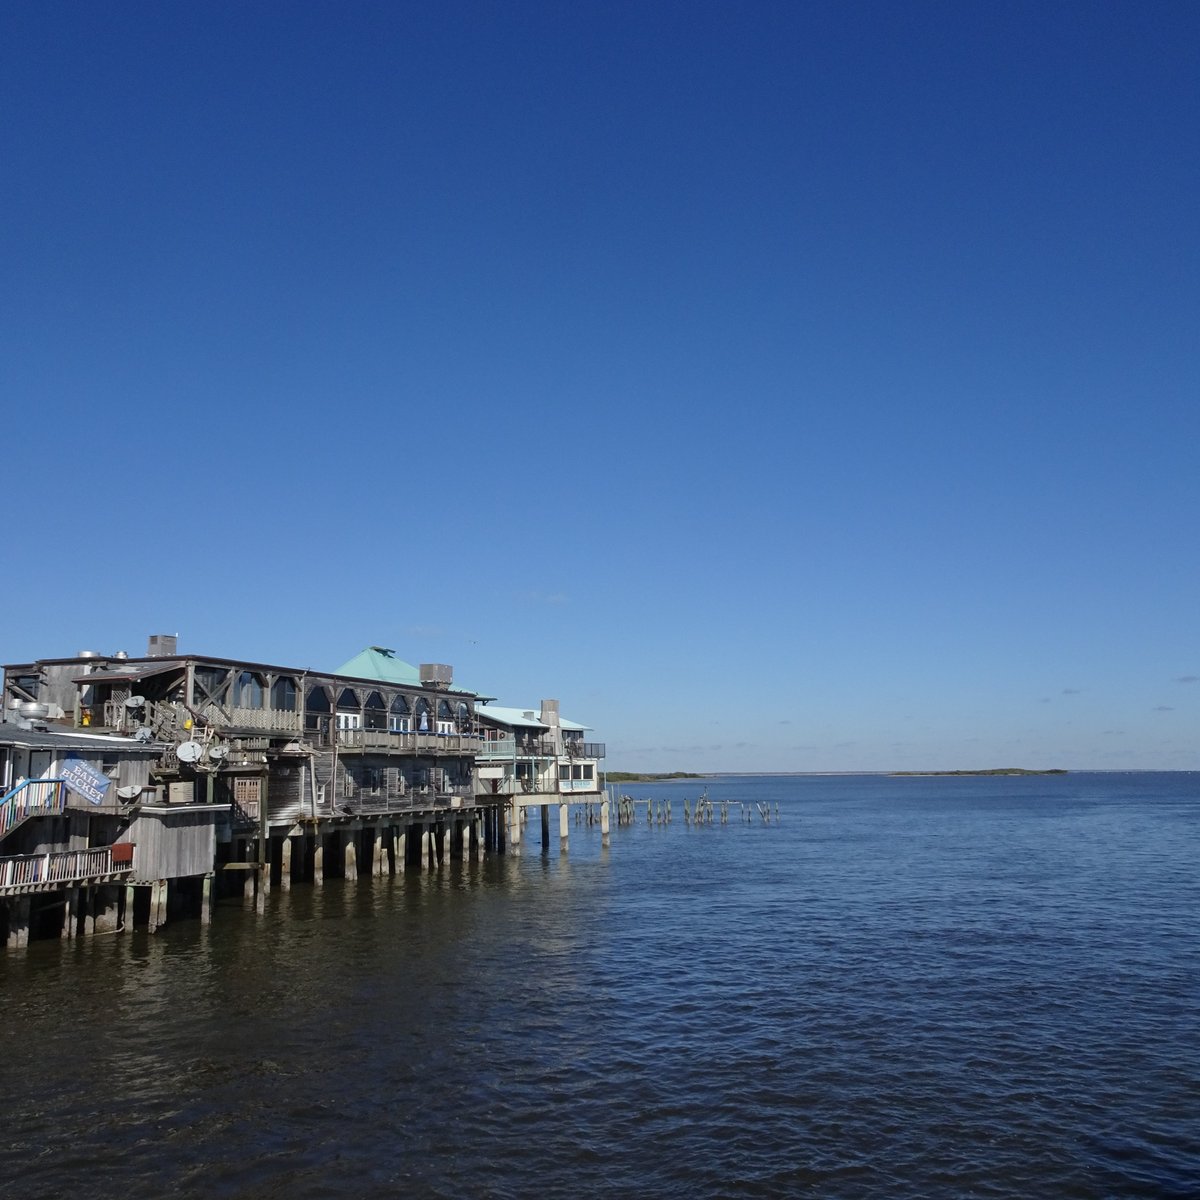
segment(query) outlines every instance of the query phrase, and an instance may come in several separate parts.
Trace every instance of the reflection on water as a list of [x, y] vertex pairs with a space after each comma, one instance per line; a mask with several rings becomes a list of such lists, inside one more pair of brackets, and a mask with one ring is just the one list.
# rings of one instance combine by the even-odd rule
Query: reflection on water
[[[709, 782], [711, 796], [781, 804], [781, 822], [615, 827], [606, 853], [597, 828], [573, 825], [568, 858], [525, 841], [520, 857], [272, 894], [266, 916], [221, 907], [214, 924], [33, 946], [4, 960], [0, 1079], [10, 1106], [0, 1162], [5, 1197], [84, 1195], [262, 1197], [579, 1195], [731, 1196], [1194, 1195], [1200, 1164], [1194, 1113], [1200, 1094], [1200, 956], [1195, 937], [1200, 810], [1194, 776], [1076, 776], [1032, 780], [734, 779]], [[641, 789], [679, 803], [695, 783]]]

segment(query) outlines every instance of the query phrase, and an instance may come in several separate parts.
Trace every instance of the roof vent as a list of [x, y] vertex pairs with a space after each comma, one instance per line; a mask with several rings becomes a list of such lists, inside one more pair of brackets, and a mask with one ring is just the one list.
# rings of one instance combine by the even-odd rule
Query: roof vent
[[93, 650], [85, 649], [77, 652], [77, 658], [84, 659], [94, 659], [102, 657], [100, 653]]

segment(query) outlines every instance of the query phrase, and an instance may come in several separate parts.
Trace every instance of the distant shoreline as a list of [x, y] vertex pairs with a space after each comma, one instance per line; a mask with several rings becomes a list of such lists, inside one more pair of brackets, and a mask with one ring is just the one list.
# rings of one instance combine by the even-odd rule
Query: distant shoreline
[[676, 780], [697, 779], [708, 778], [708, 775], [678, 771], [674, 772], [658, 773], [614, 772], [607, 772], [605, 778], [606, 782], [618, 783], [635, 782], [660, 782]]
[[[693, 772], [676, 771], [670, 772], [607, 772], [606, 783], [654, 783], [681, 780], [700, 780], [728, 777], [825, 777], [858, 776], [929, 778], [934, 777], [991, 777], [1064, 776], [1070, 773], [1067, 769], [992, 768], [986, 769], [933, 770], [815, 771], [765, 772], [727, 771]], [[1112, 773], [1129, 773], [1131, 769], [1107, 769]], [[1149, 768], [1137, 769], [1143, 772], [1156, 770]]]
[[888, 772], [892, 777], [936, 777], [947, 776], [954, 777], [1033, 776], [1066, 775], [1068, 771], [1059, 768], [1051, 769], [1000, 768], [996, 769], [960, 770], [920, 771], [905, 770]]

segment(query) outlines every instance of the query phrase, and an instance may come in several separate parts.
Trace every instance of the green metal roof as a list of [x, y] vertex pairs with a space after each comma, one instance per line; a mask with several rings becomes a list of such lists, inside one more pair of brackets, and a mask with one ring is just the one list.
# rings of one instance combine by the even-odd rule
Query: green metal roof
[[[335, 674], [360, 679], [368, 679], [396, 685], [411, 686], [422, 686], [418, 668], [396, 657], [394, 650], [375, 646], [366, 648], [336, 670]], [[471, 689], [453, 684], [441, 690], [454, 694], [469, 696], [480, 695]]]
[[544, 730], [550, 728], [537, 719], [537, 713], [533, 712], [532, 716], [526, 716], [531, 711], [494, 705], [489, 704], [478, 708], [476, 712], [478, 717], [492, 720], [497, 724], [513, 727], [534, 728]]
[[[476, 708], [477, 715], [483, 718], [493, 718], [497, 724], [545, 729], [550, 727], [540, 720], [540, 709], [522, 709], [489, 704]], [[559, 727], [566, 731], [587, 731], [590, 727], [560, 717]]]
[[412, 686], [420, 686], [419, 669], [396, 657], [394, 651], [380, 647], [368, 647], [338, 668], [335, 674], [363, 679], [373, 679], [388, 683]]

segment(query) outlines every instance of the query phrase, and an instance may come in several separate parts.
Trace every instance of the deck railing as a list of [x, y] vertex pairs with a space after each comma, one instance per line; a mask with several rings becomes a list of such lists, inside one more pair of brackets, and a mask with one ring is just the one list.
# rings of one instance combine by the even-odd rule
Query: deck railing
[[66, 805], [66, 787], [63, 778], [25, 780], [0, 800], [0, 839], [31, 816], [52, 815], [63, 813]]
[[474, 754], [480, 744], [480, 739], [472, 735], [454, 734], [442, 735], [428, 732], [408, 733], [383, 730], [359, 729], [338, 729], [337, 734], [338, 745], [345, 749], [378, 750], [390, 752], [417, 752]]
[[606, 745], [601, 743], [564, 741], [564, 755], [578, 759], [600, 759], [606, 757]]
[[509, 738], [491, 740], [481, 740], [475, 753], [478, 759], [493, 759], [512, 760], [518, 758], [546, 758], [553, 757], [555, 753], [553, 743], [548, 740], [531, 738], [527, 739]]
[[0, 892], [20, 890], [29, 891], [48, 890], [60, 884], [124, 873], [132, 869], [132, 861], [118, 864], [113, 863], [113, 847], [107, 846], [73, 851], [0, 858]]
[[387, 790], [374, 791], [360, 790], [337, 801], [340, 807], [355, 814], [369, 815], [379, 813], [418, 811], [440, 807], [459, 807], [463, 801], [473, 799], [475, 790], [469, 783], [437, 786], [416, 786], [403, 791]]

